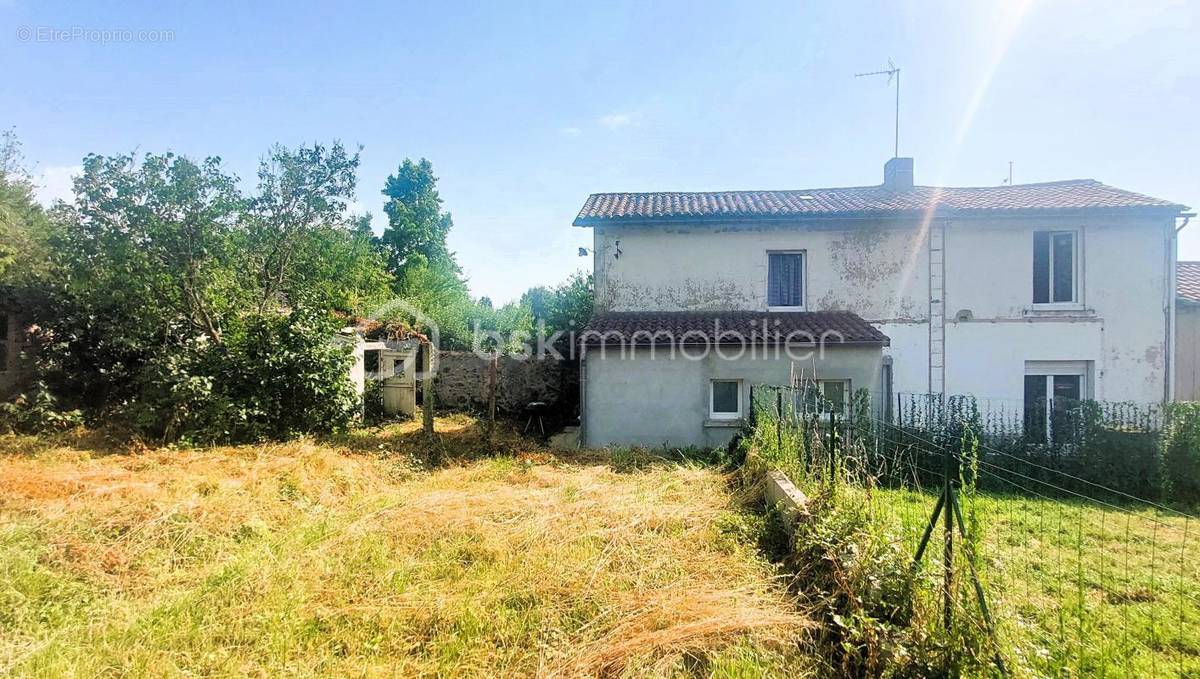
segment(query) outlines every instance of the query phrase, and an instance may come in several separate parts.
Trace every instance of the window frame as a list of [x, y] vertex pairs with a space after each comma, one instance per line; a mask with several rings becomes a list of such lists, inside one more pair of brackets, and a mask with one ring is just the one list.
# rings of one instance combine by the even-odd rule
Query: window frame
[[[1042, 416], [1044, 420], [1041, 424], [1046, 441], [1050, 441], [1053, 435], [1052, 428], [1052, 404], [1054, 400], [1054, 377], [1069, 376], [1079, 378], [1080, 401], [1092, 400], [1093, 396], [1093, 362], [1085, 360], [1026, 360], [1024, 367], [1023, 377], [1044, 377], [1044, 402], [1046, 406]], [[1027, 410], [1027, 405], [1023, 395], [1022, 402], [1022, 418], [1027, 424], [1030, 416]]]
[[[806, 301], [809, 287], [808, 282], [807, 250], [799, 249], [771, 249], [766, 251], [765, 262], [766, 275], [764, 288], [766, 304], [768, 311], [788, 312], [804, 312], [807, 306]], [[770, 295], [771, 274], [770, 261], [772, 255], [799, 255], [801, 271], [800, 283], [801, 287], [799, 305], [792, 306], [772, 305]]]
[[[1061, 309], [1065, 310], [1078, 309], [1083, 307], [1082, 286], [1082, 230], [1077, 228], [1058, 229], [1047, 228], [1033, 230], [1030, 243], [1031, 247], [1031, 283], [1037, 273], [1034, 267], [1035, 250], [1037, 234], [1047, 234], [1049, 241], [1049, 249], [1047, 255], [1047, 276], [1048, 294], [1046, 302], [1035, 302], [1037, 290], [1032, 290], [1031, 301], [1033, 308], [1041, 310], [1050, 310]], [[1070, 234], [1072, 242], [1072, 262], [1071, 285], [1072, 299], [1068, 301], [1053, 301], [1054, 293], [1054, 255], [1055, 251], [1054, 236], [1060, 234]]]
[[[719, 420], [726, 421], [739, 420], [743, 418], [744, 409], [743, 396], [743, 380], [739, 378], [710, 378], [708, 387], [709, 407], [708, 418], [711, 420]], [[737, 401], [737, 412], [721, 412], [719, 413], [715, 411], [715, 386], [718, 382], [723, 383], [734, 383], [736, 387]]]
[[[837, 383], [842, 384], [843, 390], [842, 405], [838, 417], [849, 417], [849, 409], [852, 396], [852, 387], [850, 378], [843, 379], [820, 379], [816, 380], [818, 390], [823, 401], [829, 401], [824, 388], [826, 384]], [[821, 415], [828, 418], [832, 411], [824, 411]]]

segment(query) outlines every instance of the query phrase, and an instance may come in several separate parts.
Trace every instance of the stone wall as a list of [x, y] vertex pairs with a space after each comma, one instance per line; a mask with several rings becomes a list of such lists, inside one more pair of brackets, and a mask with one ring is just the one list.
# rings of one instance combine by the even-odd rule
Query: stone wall
[[[498, 366], [496, 400], [498, 412], [502, 414], [520, 414], [528, 402], [541, 401], [548, 403], [552, 411], [564, 418], [574, 418], [577, 414], [579, 394], [579, 365], [577, 361], [525, 360], [501, 355]], [[439, 355], [436, 390], [438, 408], [484, 412], [488, 404], [489, 360], [470, 352], [443, 351]]]

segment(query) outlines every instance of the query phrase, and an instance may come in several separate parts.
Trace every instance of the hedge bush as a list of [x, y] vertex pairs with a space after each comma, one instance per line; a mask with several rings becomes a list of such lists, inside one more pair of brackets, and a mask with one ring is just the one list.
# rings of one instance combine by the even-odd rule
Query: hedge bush
[[1162, 483], [1165, 496], [1175, 501], [1194, 505], [1200, 503], [1200, 402], [1182, 402], [1173, 404], [1168, 408], [1165, 428], [1161, 437], [1161, 453]]
[[361, 402], [347, 376], [352, 360], [352, 344], [337, 339], [338, 323], [326, 313], [304, 309], [285, 313], [252, 314], [241, 318], [228, 330], [222, 345], [215, 345], [200, 338], [178, 345], [160, 347], [136, 374], [132, 398], [106, 413], [141, 436], [161, 442], [220, 443], [284, 439], [304, 434], [336, 431], [346, 429], [359, 414]]

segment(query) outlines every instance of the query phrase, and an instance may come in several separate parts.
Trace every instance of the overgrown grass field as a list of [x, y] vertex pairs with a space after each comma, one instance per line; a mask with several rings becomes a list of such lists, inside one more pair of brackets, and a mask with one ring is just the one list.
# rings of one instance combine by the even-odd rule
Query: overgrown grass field
[[[1115, 508], [1075, 501], [981, 492], [963, 499], [963, 508], [982, 568], [981, 575], [998, 623], [998, 638], [1010, 668], [1031, 675], [1142, 677], [1200, 676], [1200, 573], [1196, 562], [1200, 536], [1196, 522], [1171, 513], [1144, 509]], [[881, 523], [913, 553], [938, 498], [927, 491], [872, 490], [871, 505]], [[930, 544], [924, 568], [926, 604], [937, 607], [941, 573], [942, 533], [940, 523]], [[960, 561], [958, 587], [961, 618], [980, 624], [965, 567]]]
[[[107, 453], [79, 442], [0, 438], [0, 673], [18, 676], [642, 676], [646, 675], [791, 676], [807, 673], [797, 648], [808, 624], [748, 537], [747, 520], [721, 473], [707, 467], [659, 463], [619, 472], [603, 456], [561, 457], [517, 445], [497, 459], [455, 460], [470, 448], [469, 419], [438, 420], [442, 443], [422, 442], [413, 424], [357, 434], [335, 443], [304, 441], [281, 445]], [[414, 454], [435, 452], [442, 462], [431, 468]]]

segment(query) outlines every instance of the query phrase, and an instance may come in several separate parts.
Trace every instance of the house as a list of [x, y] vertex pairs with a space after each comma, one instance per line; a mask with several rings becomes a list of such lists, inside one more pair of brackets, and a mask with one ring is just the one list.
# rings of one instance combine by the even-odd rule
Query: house
[[[1086, 179], [1022, 185], [958, 188], [916, 185], [912, 158], [893, 158], [886, 163], [882, 185], [804, 190], [685, 193], [602, 193], [589, 196], [573, 224], [594, 230], [595, 316], [582, 334], [582, 435], [586, 444], [713, 445], [727, 440], [748, 412], [749, 386], [812, 379], [832, 402], [845, 403], [845, 395], [865, 388], [871, 393], [875, 417], [885, 417], [898, 393], [971, 394], [1028, 411], [1050, 399], [1095, 399], [1161, 402], [1172, 395], [1176, 227], [1186, 207]], [[740, 342], [743, 354], [721, 356], [716, 349]]]
[[1178, 261], [1176, 265], [1176, 304], [1175, 347], [1176, 367], [1174, 385], [1174, 399], [1181, 401], [1191, 401], [1200, 400], [1200, 261]]

